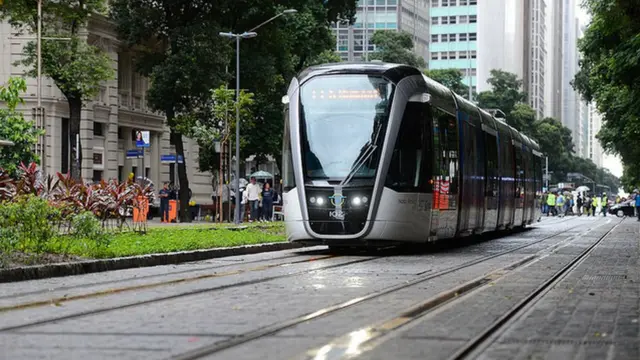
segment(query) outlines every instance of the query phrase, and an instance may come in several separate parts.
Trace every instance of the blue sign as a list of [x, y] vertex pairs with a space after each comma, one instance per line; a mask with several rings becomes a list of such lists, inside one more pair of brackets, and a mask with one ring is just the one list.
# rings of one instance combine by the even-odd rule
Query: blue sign
[[[176, 163], [176, 155], [172, 154], [170, 155], [161, 155], [161, 163], [170, 164]], [[183, 163], [183, 158], [182, 156], [178, 156], [178, 163]]]
[[126, 154], [126, 158], [128, 159], [132, 159], [141, 158], [143, 155], [143, 150], [139, 149], [134, 149], [136, 150], [127, 150]]

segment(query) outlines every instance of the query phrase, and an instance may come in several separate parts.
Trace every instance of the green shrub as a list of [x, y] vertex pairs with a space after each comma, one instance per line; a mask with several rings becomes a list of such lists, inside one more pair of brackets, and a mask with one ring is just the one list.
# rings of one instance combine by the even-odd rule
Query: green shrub
[[72, 230], [72, 235], [76, 240], [83, 241], [86, 245], [88, 240], [89, 241], [93, 242], [93, 248], [99, 251], [104, 249], [109, 246], [111, 238], [110, 234], [104, 230], [98, 218], [91, 212], [82, 212], [72, 218], [71, 224]]
[[15, 250], [40, 254], [48, 250], [51, 245], [51, 241], [58, 235], [58, 225], [62, 219], [59, 210], [52, 206], [44, 199], [32, 195], [18, 196], [11, 202], [4, 202], [0, 204], [0, 228], [4, 229], [0, 235], [0, 239], [2, 246]]

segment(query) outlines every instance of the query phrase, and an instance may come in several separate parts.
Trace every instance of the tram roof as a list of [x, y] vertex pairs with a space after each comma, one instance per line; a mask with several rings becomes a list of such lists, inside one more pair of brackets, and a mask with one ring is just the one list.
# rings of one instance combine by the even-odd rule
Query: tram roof
[[358, 74], [377, 75], [384, 76], [396, 83], [403, 78], [412, 75], [422, 75], [418, 69], [407, 65], [381, 62], [342, 62], [340, 63], [330, 63], [313, 66], [302, 71], [298, 76], [298, 81], [302, 83], [315, 76], [321, 75], [342, 74]]

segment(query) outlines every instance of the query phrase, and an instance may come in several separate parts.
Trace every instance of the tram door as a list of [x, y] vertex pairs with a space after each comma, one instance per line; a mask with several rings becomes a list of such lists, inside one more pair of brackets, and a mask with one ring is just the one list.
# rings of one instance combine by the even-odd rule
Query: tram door
[[498, 144], [497, 133], [493, 132], [494, 133], [485, 132], [486, 154], [486, 160], [485, 164], [486, 168], [485, 185], [485, 214], [484, 231], [493, 231], [497, 230], [499, 211], [498, 201], [499, 191], [499, 175]]

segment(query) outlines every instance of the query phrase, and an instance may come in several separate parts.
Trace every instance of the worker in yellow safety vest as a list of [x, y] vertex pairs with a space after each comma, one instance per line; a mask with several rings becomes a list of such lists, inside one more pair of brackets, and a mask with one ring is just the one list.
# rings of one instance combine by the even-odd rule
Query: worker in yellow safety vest
[[549, 208], [547, 215], [548, 217], [550, 213], [551, 214], [554, 216], [556, 215], [556, 207], [555, 209], [556, 201], [556, 197], [555, 193], [552, 192], [548, 194], [547, 200], [547, 204]]

